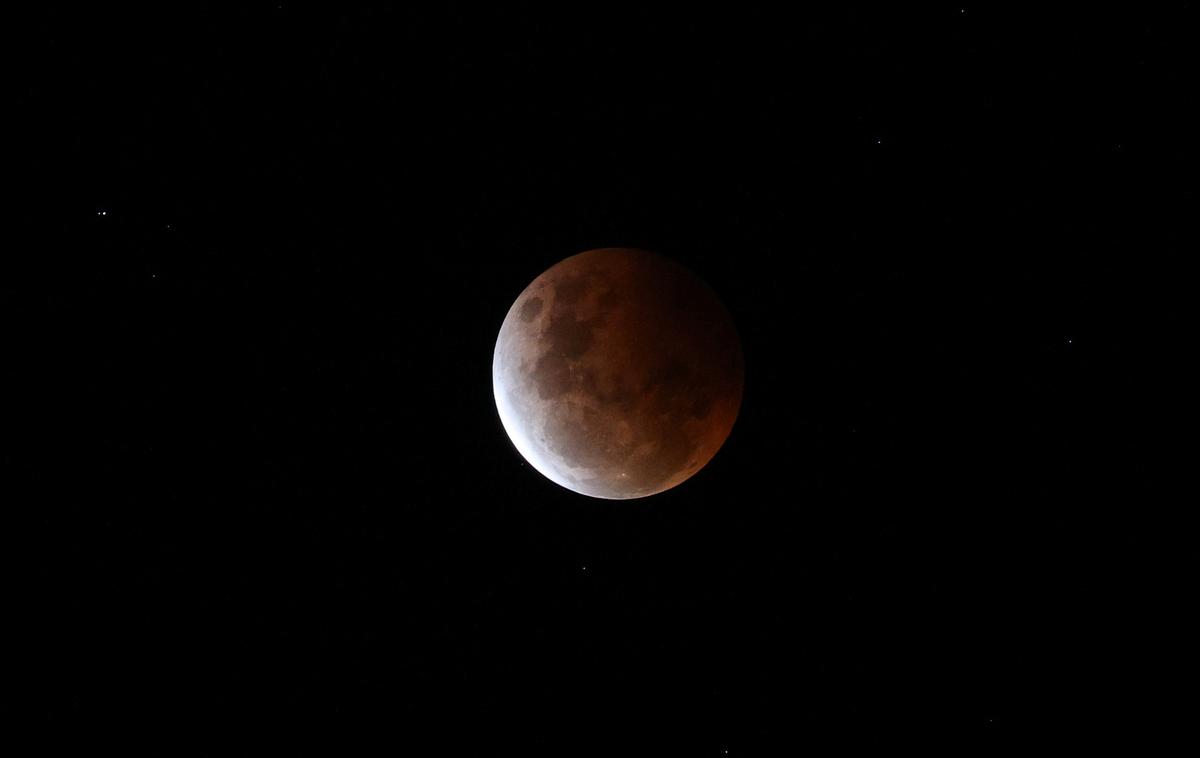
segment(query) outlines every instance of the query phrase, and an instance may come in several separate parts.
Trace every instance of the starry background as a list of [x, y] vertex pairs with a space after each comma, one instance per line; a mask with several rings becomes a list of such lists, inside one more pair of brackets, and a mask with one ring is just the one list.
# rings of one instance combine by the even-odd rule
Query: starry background
[[[30, 379], [9, 410], [32, 420], [4, 451], [11, 482], [31, 483], [32, 528], [9, 535], [39, 556], [25, 565], [31, 720], [46, 735], [134, 735], [166, 725], [169, 754], [193, 755], [221, 735], [248, 730], [268, 745], [362, 742], [395, 751], [436, 739], [435, 755], [472, 745], [503, 754], [774, 755], [827, 743], [945, 741], [973, 753], [1009, 750], [1044, 732], [1107, 734], [1139, 719], [1121, 700], [1139, 666], [1124, 654], [1123, 619], [1152, 605], [1138, 572], [1147, 534], [1133, 514], [1162, 499], [1149, 424], [1166, 410], [1157, 358], [1193, 190], [1183, 169], [1195, 159], [1187, 113], [1190, 3], [1056, 17], [990, 6], [864, 7], [669, 12], [590, 5], [560, 8], [253, 3], [143, 11], [57, 9], [18, 22], [14, 216], [31, 231], [21, 252], [5, 255], [0, 290], [13, 312], [10, 372]], [[510, 302], [544, 268], [583, 249], [640, 246], [681, 260], [714, 286], [735, 317], [747, 356], [743, 414], [726, 446], [703, 472], [669, 493], [635, 502], [590, 501], [551, 484], [522, 462], [502, 430], [490, 394], [491, 347]]]

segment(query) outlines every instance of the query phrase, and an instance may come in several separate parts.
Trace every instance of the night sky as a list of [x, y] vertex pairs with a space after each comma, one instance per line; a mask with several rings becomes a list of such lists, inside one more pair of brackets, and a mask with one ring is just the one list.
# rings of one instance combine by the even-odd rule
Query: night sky
[[[525, 5], [168, 3], [172, 10], [52, 9], [11, 22], [20, 60], [9, 96], [12, 215], [30, 234], [1, 256], [0, 295], [10, 306], [10, 414], [3, 466], [29, 524], [6, 535], [38, 556], [20, 568], [22, 657], [37, 668], [21, 718], [48, 739], [154, 739], [164, 755], [225, 755], [235, 746], [331, 745], [331, 754], [478, 755], [786, 756], [835, 744], [954, 745], [965, 755], [1021, 749], [1043, 734], [1104, 736], [1138, 722], [1127, 684], [1140, 671], [1123, 624], [1148, 609], [1145, 514], [1166, 498], [1152, 424], [1173, 412], [1161, 359], [1194, 208], [1194, 8], [1187, 2], [1053, 16], [993, 4], [834, 9], [673, 11], [564, 3], [548, 13]], [[648, 248], [689, 266], [715, 289], [736, 321], [746, 359], [745, 397], [735, 430], [710, 465], [678, 488], [640, 501], [589, 500], [550, 483], [522, 460], [501, 427], [492, 396], [491, 355], [506, 310], [532, 278], [568, 255], [612, 245]]]

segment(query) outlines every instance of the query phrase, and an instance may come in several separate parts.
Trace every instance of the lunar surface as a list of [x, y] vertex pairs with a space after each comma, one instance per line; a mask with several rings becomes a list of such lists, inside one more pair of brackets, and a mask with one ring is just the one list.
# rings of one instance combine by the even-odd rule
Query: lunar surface
[[522, 456], [543, 475], [572, 491], [599, 498], [624, 499], [648, 496], [678, 486], [708, 463], [730, 434], [742, 400], [743, 357], [732, 321], [713, 291], [690, 271], [657, 254], [635, 249], [611, 248], [580, 253], [553, 266], [525, 288], [508, 312], [497, 339], [493, 363], [494, 394], [502, 424]]

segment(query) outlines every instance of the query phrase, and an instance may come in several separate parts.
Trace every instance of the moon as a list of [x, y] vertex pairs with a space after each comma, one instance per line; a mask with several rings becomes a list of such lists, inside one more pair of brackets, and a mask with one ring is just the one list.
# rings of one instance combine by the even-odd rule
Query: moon
[[493, 358], [493, 389], [501, 423], [522, 457], [546, 478], [576, 493], [604, 499], [633, 499], [660, 493], [686, 481], [710, 461], [729, 436], [741, 406], [744, 377], [743, 353], [732, 320], [713, 290], [688, 269], [658, 254], [639, 249], [607, 248], [584, 252], [563, 260], [536, 278], [512, 304], [500, 329]]

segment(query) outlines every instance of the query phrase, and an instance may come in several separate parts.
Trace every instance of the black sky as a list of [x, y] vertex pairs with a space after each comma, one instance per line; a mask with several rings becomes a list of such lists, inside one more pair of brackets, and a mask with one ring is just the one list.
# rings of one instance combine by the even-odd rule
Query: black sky
[[[10, 436], [4, 464], [34, 526], [13, 536], [40, 556], [22, 568], [36, 677], [28, 720], [53, 738], [139, 736], [165, 725], [167, 754], [192, 755], [245, 730], [263, 744], [366, 744], [410, 754], [780, 756], [827, 744], [950, 742], [966, 754], [1010, 751], [1045, 733], [1101, 735], [1131, 727], [1142, 713], [1120, 703], [1138, 669], [1122, 623], [1152, 605], [1144, 585], [1145, 513], [1164, 498], [1152, 424], [1171, 412], [1161, 356], [1195, 198], [1191, 3], [1057, 14], [981, 6], [675, 11], [567, 4], [559, 8], [269, 3], [130, 11], [54, 9], [18, 23], [14, 210], [30, 241], [4, 257], [0, 293], [13, 305], [13, 374], [32, 378], [12, 401], [36, 423]], [[629, 502], [594, 501], [558, 488], [523, 463], [504, 434], [491, 400], [491, 350], [505, 311], [528, 281], [566, 255], [604, 246], [643, 246], [687, 264], [720, 292], [745, 342], [747, 380], [743, 412], [727, 445], [703, 472], [665, 495]]]

